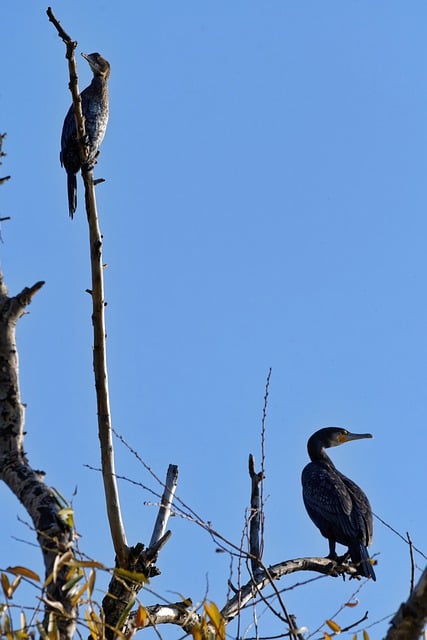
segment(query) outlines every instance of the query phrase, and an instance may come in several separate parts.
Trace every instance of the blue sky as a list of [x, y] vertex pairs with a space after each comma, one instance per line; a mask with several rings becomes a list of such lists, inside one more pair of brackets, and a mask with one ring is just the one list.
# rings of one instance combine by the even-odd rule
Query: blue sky
[[[319, 426], [342, 425], [354, 432], [371, 432], [375, 439], [352, 443], [331, 452], [337, 466], [364, 488], [376, 513], [425, 552], [424, 480], [427, 412], [426, 193], [427, 159], [426, 6], [424, 2], [310, 1], [123, 2], [73, 1], [51, 6], [82, 52], [100, 51], [111, 63], [110, 122], [95, 174], [106, 179], [97, 192], [104, 242], [109, 358], [113, 424], [160, 477], [171, 462], [180, 465], [179, 496], [231, 540], [239, 542], [250, 491], [246, 460], [250, 452], [260, 459], [260, 428], [266, 375], [272, 366], [266, 440], [266, 564], [295, 557], [327, 554], [327, 543], [307, 517], [301, 500], [300, 473], [307, 460], [306, 440]], [[113, 560], [99, 475], [83, 466], [99, 464], [91, 353], [88, 241], [80, 178], [75, 221], [68, 220], [65, 174], [58, 163], [62, 122], [70, 102], [64, 47], [45, 15], [46, 5], [18, 0], [3, 2], [1, 116], [7, 155], [1, 174], [13, 174], [10, 183], [1, 189], [0, 214], [14, 219], [2, 225], [1, 266], [12, 294], [42, 278], [46, 284], [17, 328], [23, 401], [27, 403], [27, 448], [32, 466], [47, 470], [47, 481], [69, 497], [78, 485], [74, 502], [82, 550], [111, 566]], [[173, 534], [159, 561], [162, 575], [151, 587], [174, 601], [177, 592], [200, 602], [209, 583], [209, 597], [222, 607], [227, 588], [229, 558], [216, 554], [208, 536], [192, 524], [175, 517], [171, 522]], [[378, 555], [377, 582], [364, 585], [358, 596], [360, 605], [336, 618], [344, 627], [368, 611], [371, 637], [382, 637], [390, 615], [407, 596], [410, 584], [409, 546], [377, 520], [372, 553]], [[349, 599], [358, 584], [324, 578], [284, 594], [288, 610], [312, 631]], [[39, 553], [11, 537], [32, 538], [16, 517], [20, 507], [3, 486], [0, 566], [23, 563], [41, 571]], [[157, 510], [143, 504], [152, 497], [140, 489], [122, 484], [123, 513], [130, 543], [148, 542]], [[117, 472], [154, 487], [153, 482], [123, 447], [117, 444]], [[281, 633], [284, 626], [264, 613], [260, 620], [262, 635]], [[83, 59], [78, 59], [80, 88], [90, 83], [90, 70]], [[302, 575], [281, 582], [285, 588], [310, 576]], [[179, 637], [177, 630], [161, 630], [165, 637]], [[418, 568], [426, 561], [416, 555]]]

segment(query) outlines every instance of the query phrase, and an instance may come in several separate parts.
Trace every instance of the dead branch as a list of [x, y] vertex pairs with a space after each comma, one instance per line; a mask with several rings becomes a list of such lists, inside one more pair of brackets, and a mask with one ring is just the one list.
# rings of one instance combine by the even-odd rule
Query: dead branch
[[[10, 298], [2, 276], [0, 273], [0, 479], [6, 483], [22, 504], [32, 519], [44, 560], [46, 578], [50, 577], [59, 556], [67, 552], [73, 553], [73, 529], [61, 512], [63, 505], [58, 502], [57, 493], [44, 482], [44, 474], [32, 468], [24, 452], [24, 406], [21, 401], [18, 374], [18, 354], [16, 344], [16, 325], [34, 296], [44, 283], [38, 282], [32, 286], [24, 288], [18, 295]], [[67, 580], [68, 567], [62, 567], [57, 572], [57, 579], [47, 583], [45, 602], [55, 602], [61, 604], [64, 616], [47, 604], [44, 624], [45, 628], [55, 628], [61, 640], [70, 640], [74, 633], [77, 615], [77, 607], [71, 603], [67, 593], [63, 588]]]
[[[2, 147], [5, 136], [6, 138], [6, 133], [2, 134], [0, 134], [0, 158], [1, 158], [7, 155], [3, 152]], [[1, 178], [0, 179], [0, 185], [9, 180], [10, 178], [10, 176], [5, 176]], [[2, 164], [1, 161], [0, 164]]]
[[[265, 465], [266, 455], [265, 450], [266, 430], [268, 403], [271, 377], [272, 373], [272, 368], [270, 367], [267, 375], [265, 387], [264, 400], [261, 427], [261, 467], [260, 472], [264, 481], [265, 478]], [[261, 508], [260, 529], [260, 554], [263, 555], [264, 539], [264, 482], [260, 482], [260, 504]]]
[[410, 591], [410, 595], [412, 593], [414, 589], [415, 577], [415, 563], [413, 549], [413, 544], [409, 532], [406, 533], [409, 547], [411, 566]]
[[[156, 605], [145, 607], [147, 614], [143, 621], [137, 622], [137, 617], [136, 613], [132, 613], [128, 620], [128, 624], [126, 628], [126, 637], [132, 637], [137, 630], [148, 627], [156, 627], [163, 624], [173, 624], [182, 628], [186, 633], [191, 634], [193, 630], [201, 625], [202, 621], [202, 617], [193, 607], [188, 605], [184, 602], [177, 602], [164, 605]], [[212, 637], [215, 637], [215, 631], [212, 627]]]
[[85, 197], [89, 228], [92, 282], [91, 295], [93, 308], [92, 319], [94, 336], [93, 361], [97, 402], [98, 424], [98, 432], [101, 450], [101, 463], [107, 511], [113, 543], [119, 565], [125, 569], [128, 565], [129, 549], [126, 538], [121, 512], [118, 488], [116, 480], [110, 406], [106, 349], [105, 303], [104, 292], [102, 249], [102, 237], [99, 226], [96, 203], [95, 192], [92, 181], [93, 172], [82, 170], [85, 187]]
[[249, 521], [249, 549], [253, 576], [256, 578], [258, 572], [262, 571], [261, 566], [261, 533], [262, 507], [260, 497], [260, 489], [259, 487], [263, 480], [263, 472], [256, 473], [255, 468], [254, 458], [251, 453], [249, 456], [249, 473], [251, 480], [251, 503]]
[[[341, 565], [327, 558], [299, 558], [276, 564], [264, 569], [257, 582], [252, 579], [235, 594], [226, 604], [220, 612], [227, 624], [235, 618], [263, 589], [272, 584], [272, 580], [278, 580], [282, 577], [298, 571], [315, 571], [323, 574], [336, 576], [346, 574], [356, 578], [356, 569], [349, 565]], [[162, 624], [175, 624], [181, 627], [186, 633], [191, 633], [194, 628], [202, 623], [202, 616], [196, 612], [191, 603], [180, 602], [163, 605], [158, 605], [146, 607], [147, 616], [137, 621], [137, 612], [130, 614], [126, 628], [126, 634], [133, 635], [136, 630], [151, 626], [155, 627]], [[293, 616], [289, 616], [291, 622], [289, 635], [297, 638], [301, 635]]]
[[256, 581], [252, 579], [237, 592], [235, 596], [225, 604], [221, 612], [226, 621], [233, 619], [239, 612], [243, 608], [256, 596], [274, 580], [277, 580], [284, 576], [300, 571], [312, 571], [331, 576], [348, 575], [355, 578], [357, 574], [356, 568], [346, 564], [341, 564], [327, 558], [313, 558], [299, 558], [286, 561], [276, 564], [264, 569], [259, 573]]
[[86, 162], [89, 153], [78, 85], [77, 69], [74, 54], [77, 43], [65, 32], [49, 7], [46, 13], [66, 46], [66, 57], [68, 61], [70, 81], [69, 86], [72, 95], [82, 167], [82, 175], [85, 187], [85, 200], [89, 226], [92, 284], [91, 292], [93, 308], [92, 319], [94, 334], [93, 363], [94, 368], [98, 415], [98, 432], [100, 441], [102, 470], [107, 511], [112, 539], [119, 566], [127, 569], [130, 550], [128, 546], [121, 513], [119, 495], [115, 474], [114, 453], [111, 425], [106, 352], [105, 305], [104, 292], [102, 250], [102, 237], [99, 226], [92, 169], [88, 169]]
[[391, 626], [384, 640], [419, 640], [427, 620], [427, 567], [423, 572], [418, 582], [415, 586], [406, 602], [402, 603], [399, 609], [391, 621]]
[[87, 142], [84, 117], [82, 111], [81, 99], [78, 84], [77, 66], [74, 53], [77, 46], [78, 42], [74, 40], [65, 32], [60, 23], [53, 14], [52, 8], [48, 6], [47, 13], [49, 20], [53, 24], [57, 31], [59, 36], [66, 46], [66, 58], [68, 61], [69, 79], [69, 88], [71, 93], [76, 125], [77, 140], [79, 144], [80, 156], [82, 166], [84, 166], [89, 154], [89, 146]]
[[158, 546], [160, 540], [164, 538], [168, 521], [171, 513], [171, 508], [177, 485], [178, 479], [178, 467], [175, 465], [169, 465], [164, 489], [158, 514], [149, 546], [150, 548]]

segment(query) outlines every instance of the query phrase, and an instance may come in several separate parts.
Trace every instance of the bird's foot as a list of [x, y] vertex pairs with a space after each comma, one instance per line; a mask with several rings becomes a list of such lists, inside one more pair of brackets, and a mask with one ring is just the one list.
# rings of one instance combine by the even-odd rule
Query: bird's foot
[[338, 563], [343, 564], [347, 562], [347, 561], [350, 557], [350, 553], [348, 551], [341, 556], [337, 556], [337, 562], [340, 562]]
[[[335, 552], [330, 552], [327, 558], [332, 561], [338, 565], [345, 565], [350, 557], [349, 551], [340, 556]], [[341, 575], [344, 581], [346, 576], [344, 567], [340, 569], [337, 567], [331, 571], [331, 575], [336, 577]], [[350, 577], [355, 577], [354, 575]]]

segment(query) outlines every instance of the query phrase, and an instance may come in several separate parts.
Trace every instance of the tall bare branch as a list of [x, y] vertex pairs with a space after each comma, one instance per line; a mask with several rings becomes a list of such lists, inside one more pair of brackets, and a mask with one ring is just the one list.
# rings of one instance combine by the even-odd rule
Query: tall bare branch
[[49, 7], [46, 13], [66, 46], [66, 56], [68, 61], [70, 80], [69, 86], [72, 95], [76, 126], [82, 163], [82, 175], [85, 187], [85, 199], [89, 230], [92, 283], [91, 293], [93, 309], [92, 320], [94, 335], [93, 362], [97, 403], [98, 425], [98, 432], [100, 443], [102, 472], [107, 512], [112, 539], [119, 566], [127, 568], [129, 551], [121, 512], [119, 495], [115, 472], [114, 451], [111, 423], [106, 350], [105, 307], [102, 253], [102, 236], [99, 225], [97, 210], [93, 170], [87, 168], [86, 161], [89, 152], [86, 137], [85, 125], [78, 85], [77, 68], [74, 53], [77, 43], [65, 32]]

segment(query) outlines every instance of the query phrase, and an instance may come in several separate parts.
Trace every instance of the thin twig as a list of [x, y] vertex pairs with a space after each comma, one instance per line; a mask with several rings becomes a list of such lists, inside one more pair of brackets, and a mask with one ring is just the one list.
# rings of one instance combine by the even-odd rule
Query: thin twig
[[[276, 577], [270, 568], [262, 565], [262, 570], [267, 579], [263, 581], [263, 586], [270, 584], [281, 607], [283, 615], [273, 607], [265, 597], [261, 590], [258, 589], [258, 585], [255, 585], [255, 588], [258, 592], [258, 594], [261, 599], [271, 611], [275, 615], [281, 620], [282, 620], [288, 624], [290, 637], [298, 640], [300, 636], [300, 633], [297, 625], [295, 621], [296, 617], [288, 613], [286, 606], [282, 598], [281, 594], [274, 581]], [[252, 580], [254, 584], [259, 580], [260, 574], [258, 570], [257, 576], [253, 575]]]
[[[234, 550], [238, 556], [241, 552], [241, 548], [227, 539], [214, 528], [211, 523], [207, 522], [182, 500], [179, 496], [175, 495], [174, 510], [180, 514], [181, 516], [190, 520], [207, 531], [218, 545], [222, 541], [229, 547], [228, 551]], [[164, 484], [157, 474], [152, 469], [142, 458], [138, 452], [127, 442], [123, 436], [113, 429], [113, 433], [120, 441], [160, 485], [164, 487]], [[131, 480], [125, 476], [117, 475], [116, 477], [124, 480], [138, 486], [145, 487], [142, 483]]]
[[[358, 587], [352, 594], [348, 597], [347, 602], [344, 603], [331, 615], [326, 616], [330, 619], [335, 620], [340, 614], [348, 605], [348, 603], [353, 601], [356, 605], [359, 602], [356, 596], [357, 596], [361, 589], [366, 585], [367, 581], [363, 581]], [[322, 624], [311, 632], [307, 637], [307, 640], [317, 635], [321, 631], [324, 626], [324, 621]], [[364, 621], [365, 617], [360, 621], [356, 622], [352, 627], [360, 623], [358, 622]]]
[[411, 570], [410, 591], [410, 595], [411, 595], [414, 589], [415, 579], [415, 566], [413, 550], [413, 544], [409, 532], [406, 533], [409, 546], [410, 557], [411, 563]]
[[[237, 567], [237, 589], [232, 585], [229, 579], [229, 585], [232, 586], [232, 589], [235, 595], [231, 599], [237, 597], [239, 602], [241, 592], [242, 582], [242, 571], [244, 552], [244, 541], [247, 534], [247, 518], [245, 518], [244, 528], [243, 528], [240, 541], [240, 553], [238, 554]], [[236, 635], [237, 639], [241, 637], [241, 626], [240, 605], [238, 601], [237, 623]], [[230, 553], [230, 557], [233, 558], [233, 554]], [[230, 599], [227, 595], [227, 601], [231, 600]]]
[[265, 446], [266, 423], [268, 404], [270, 381], [272, 372], [272, 368], [270, 366], [266, 381], [263, 407], [261, 431], [261, 468], [262, 480], [260, 484], [260, 505], [261, 509], [260, 520], [260, 554], [263, 555], [264, 539], [264, 534], [265, 520], [264, 516], [265, 512], [264, 486], [265, 472], [265, 459], [266, 461]]
[[[377, 514], [373, 512], [373, 516], [389, 529], [402, 540], [408, 545], [408, 541], [406, 537], [394, 528]], [[420, 554], [426, 561], [427, 559], [427, 555], [421, 550], [416, 546], [412, 544], [413, 550]]]

